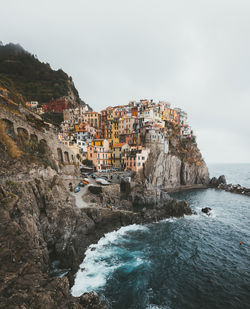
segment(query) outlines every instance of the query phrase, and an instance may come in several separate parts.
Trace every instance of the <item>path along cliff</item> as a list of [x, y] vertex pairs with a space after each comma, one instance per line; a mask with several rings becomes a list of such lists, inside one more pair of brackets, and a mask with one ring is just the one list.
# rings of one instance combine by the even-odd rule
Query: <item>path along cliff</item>
[[[79, 178], [79, 168], [77, 163], [67, 150], [58, 151], [59, 147], [50, 148], [50, 143], [53, 132], [44, 130], [44, 123], [16, 106], [11, 110], [3, 109], [0, 125], [0, 251], [0, 308], [101, 308], [105, 307], [94, 293], [83, 294], [79, 299], [71, 296], [69, 290], [74, 274], [82, 261], [86, 248], [92, 243], [96, 242], [106, 233], [125, 225], [136, 223], [141, 224], [155, 221], [172, 216], [178, 217], [193, 214], [187, 202], [178, 202], [162, 191], [154, 186], [158, 174], [163, 177], [161, 181], [164, 186], [170, 183], [172, 187], [183, 183], [181, 170], [185, 169], [179, 161], [174, 158], [174, 154], [168, 156], [163, 171], [156, 168], [152, 171], [144, 169], [145, 180], [138, 179], [133, 183], [123, 182], [115, 190], [101, 189], [89, 191], [88, 197], [92, 203], [91, 207], [78, 208], [68, 189], [69, 179]], [[69, 270], [69, 275], [62, 278], [52, 276], [51, 265], [56, 260], [60, 262], [60, 268]], [[175, 176], [171, 171], [171, 182], [164, 174], [176, 160]], [[200, 179], [196, 169], [190, 178], [190, 183], [198, 183]], [[17, 130], [16, 123], [23, 124], [26, 118], [26, 130]], [[7, 113], [11, 113], [12, 118], [6, 118]], [[111, 203], [113, 207], [112, 212], [108, 207]], [[148, 186], [150, 180], [152, 185]]]

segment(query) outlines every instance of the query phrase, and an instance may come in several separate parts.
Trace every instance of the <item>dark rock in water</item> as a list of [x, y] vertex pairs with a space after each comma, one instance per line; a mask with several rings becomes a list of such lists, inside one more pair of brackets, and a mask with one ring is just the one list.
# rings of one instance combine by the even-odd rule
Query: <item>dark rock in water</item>
[[248, 188], [244, 187], [239, 184], [235, 185], [231, 184], [226, 184], [220, 183], [222, 184], [219, 184], [217, 188], [228, 192], [239, 194], [250, 196], [250, 188]]
[[93, 194], [97, 194], [98, 196], [98, 194], [102, 193], [102, 188], [103, 187], [99, 186], [90, 185], [88, 188], [89, 191]]
[[106, 308], [106, 306], [102, 304], [97, 294], [93, 292], [89, 292], [91, 293], [84, 293], [80, 298], [80, 304], [84, 306], [84, 308], [101, 309], [103, 308], [104, 309]]
[[215, 187], [217, 186], [217, 179], [218, 178], [214, 177], [210, 180], [209, 184], [210, 186]]
[[218, 179], [218, 185], [221, 184], [227, 184], [226, 179], [224, 175], [221, 175]]
[[219, 178], [214, 177], [210, 180], [209, 185], [211, 187], [215, 187], [216, 189], [219, 185], [223, 184], [224, 186], [227, 182], [226, 183], [226, 179], [224, 175], [220, 175], [222, 176], [219, 176]]
[[203, 207], [201, 211], [206, 214], [209, 215], [210, 215], [210, 213], [212, 209], [208, 207], [205, 207], [204, 209]]

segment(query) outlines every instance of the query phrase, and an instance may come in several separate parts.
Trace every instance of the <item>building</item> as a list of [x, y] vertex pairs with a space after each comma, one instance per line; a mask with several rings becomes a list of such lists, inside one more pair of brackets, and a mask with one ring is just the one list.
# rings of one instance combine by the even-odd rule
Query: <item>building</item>
[[93, 165], [95, 166], [97, 171], [100, 171], [112, 168], [111, 161], [111, 152], [109, 149], [109, 143], [107, 139], [94, 139], [88, 147], [88, 154], [87, 156], [89, 160], [93, 161]]
[[100, 128], [101, 120], [101, 115], [99, 113], [95, 112], [84, 112], [86, 113], [82, 113], [81, 117], [82, 121], [87, 123], [92, 127], [99, 129]]
[[119, 135], [132, 133], [133, 131], [134, 124], [137, 122], [137, 117], [133, 116], [126, 116], [119, 119]]
[[122, 169], [122, 171], [125, 167], [125, 162], [126, 154], [129, 150], [129, 145], [125, 143], [117, 143], [113, 145], [112, 154], [112, 162], [111, 162], [114, 168]]
[[180, 125], [184, 126], [188, 125], [187, 118], [187, 113], [180, 108], [176, 108], [173, 110], [177, 111], [179, 118], [179, 123]]
[[43, 105], [43, 112], [48, 112], [63, 113], [63, 110], [68, 109], [69, 105], [69, 101], [68, 98], [61, 98], [53, 100], [52, 100], [47, 104]]
[[38, 106], [38, 101], [28, 101], [27, 103], [26, 101], [26, 106], [30, 108], [37, 108]]
[[131, 147], [131, 149], [127, 152], [126, 157], [124, 161], [125, 165], [125, 170], [130, 171], [130, 170], [133, 171], [137, 172], [141, 170], [144, 166], [146, 161], [147, 161], [149, 153], [150, 153], [150, 149], [141, 147]]

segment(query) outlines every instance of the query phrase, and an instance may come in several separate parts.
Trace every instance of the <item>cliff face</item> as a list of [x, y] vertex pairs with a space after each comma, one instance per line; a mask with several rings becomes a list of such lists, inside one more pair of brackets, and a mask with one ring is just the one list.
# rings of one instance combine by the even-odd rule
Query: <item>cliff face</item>
[[205, 162], [198, 165], [182, 161], [180, 158], [174, 155], [167, 155], [161, 152], [156, 158], [153, 154], [149, 159], [153, 158], [151, 162], [151, 167], [147, 167], [145, 175], [148, 181], [154, 186], [159, 186], [163, 188], [174, 188], [182, 186], [202, 184], [207, 185], [209, 181], [208, 169]]
[[[0, 308], [105, 308], [95, 294], [89, 293], [77, 298], [71, 297], [69, 289], [75, 272], [84, 257], [84, 252], [89, 245], [99, 240], [104, 234], [125, 225], [136, 223], [146, 223], [159, 220], [171, 216], [183, 216], [183, 214], [191, 214], [191, 210], [186, 203], [179, 203], [165, 194], [163, 199], [160, 192], [145, 192], [145, 187], [138, 185], [133, 189], [129, 186], [121, 195], [118, 187], [92, 193], [91, 199], [97, 198], [95, 206], [80, 209], [76, 207], [75, 198], [70, 194], [68, 184], [72, 181], [77, 180], [79, 169], [70, 156], [63, 159], [57, 151], [62, 145], [53, 145], [54, 132], [50, 130], [45, 130], [43, 122], [29, 117], [25, 119], [22, 111], [14, 103], [12, 107], [7, 106], [7, 101], [1, 105], [0, 120], [0, 266]], [[53, 276], [51, 269], [53, 261], [60, 261], [59, 267], [69, 271], [70, 276], [61, 278]], [[113, 202], [114, 208], [112, 212], [107, 206]], [[144, 211], [133, 211], [137, 207]], [[150, 205], [152, 209], [145, 209]]]
[[[1, 282], [0, 291], [0, 308], [102, 308], [103, 306], [94, 294], [85, 295], [81, 298], [73, 298], [69, 292], [69, 282], [67, 278], [53, 277], [50, 271], [52, 261], [61, 260], [61, 267], [71, 269], [78, 266], [83, 258], [86, 247], [95, 240], [95, 232], [96, 224], [87, 214], [76, 207], [74, 201], [58, 176], [52, 174], [50, 169], [39, 171], [34, 179], [27, 181], [23, 179], [16, 182], [8, 180], [0, 185], [0, 240], [1, 244], [0, 257], [1, 263], [0, 278]], [[112, 220], [120, 222], [119, 214]], [[99, 215], [100, 218], [106, 217]]]
[[[28, 172], [27, 168], [24, 175], [16, 181], [8, 179], [0, 182], [0, 241], [1, 245], [0, 256], [0, 308], [105, 308], [96, 295], [92, 293], [86, 294], [78, 298], [71, 297], [69, 290], [75, 273], [84, 257], [84, 252], [89, 245], [97, 241], [106, 233], [126, 225], [136, 223], [145, 223], [159, 220], [171, 216], [183, 216], [183, 214], [192, 214], [191, 210], [185, 202], [179, 203], [171, 198], [165, 193], [164, 197], [160, 197], [160, 191], [156, 197], [154, 192], [148, 192], [148, 197], [143, 188], [139, 187], [132, 195], [133, 206], [138, 206], [144, 209], [140, 212], [128, 211], [116, 209], [110, 210], [106, 204], [102, 207], [88, 207], [79, 209], [75, 205], [75, 201], [64, 182], [64, 175], [56, 173], [49, 167], [45, 169], [38, 165]], [[60, 261], [59, 268], [70, 271], [70, 276], [61, 278], [52, 276], [51, 267], [53, 261]], [[22, 167], [19, 163], [16, 167], [16, 172], [21, 172]], [[147, 205], [154, 205], [153, 209], [146, 209]], [[117, 192], [116, 203], [119, 203], [119, 192]]]
[[195, 138], [189, 139], [181, 137], [177, 127], [171, 126], [171, 132], [169, 138], [169, 153], [167, 154], [161, 151], [158, 147], [154, 147], [151, 151], [143, 172], [142, 171], [141, 177], [146, 180], [146, 182], [154, 186], [159, 186], [164, 189], [171, 189], [185, 186], [208, 185], [209, 181], [209, 173], [205, 162], [195, 141]]

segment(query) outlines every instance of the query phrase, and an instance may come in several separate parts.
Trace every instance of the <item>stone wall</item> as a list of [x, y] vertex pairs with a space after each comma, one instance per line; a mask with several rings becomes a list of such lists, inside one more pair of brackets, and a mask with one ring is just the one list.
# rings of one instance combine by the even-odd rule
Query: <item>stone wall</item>
[[59, 164], [73, 164], [79, 162], [72, 150], [66, 146], [58, 140], [57, 135], [53, 129], [46, 125], [38, 130], [32, 123], [28, 122], [26, 118], [25, 114], [17, 115], [3, 109], [0, 109], [0, 120], [4, 121], [13, 132], [16, 136], [20, 136], [20, 134], [27, 137], [27, 139], [32, 140], [45, 145], [49, 148], [52, 154], [53, 159]]

